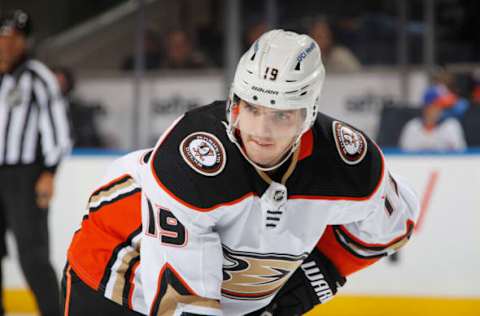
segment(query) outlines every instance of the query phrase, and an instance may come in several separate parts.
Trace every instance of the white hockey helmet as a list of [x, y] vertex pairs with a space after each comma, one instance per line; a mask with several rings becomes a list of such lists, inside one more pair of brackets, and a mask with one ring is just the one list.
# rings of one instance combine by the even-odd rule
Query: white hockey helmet
[[316, 42], [309, 36], [279, 29], [270, 31], [262, 35], [241, 58], [238, 64], [227, 102], [227, 119], [228, 123], [227, 130], [229, 137], [241, 150], [248, 160], [252, 163], [241, 149], [235, 136], [235, 121], [233, 108], [238, 102], [239, 98], [251, 104], [258, 105], [276, 110], [289, 110], [304, 109], [306, 114], [303, 124], [289, 154], [278, 165], [268, 168], [259, 168], [263, 170], [272, 170], [284, 162], [296, 148], [301, 137], [313, 124], [317, 116], [319, 99], [325, 76], [325, 72], [321, 57], [321, 52]]

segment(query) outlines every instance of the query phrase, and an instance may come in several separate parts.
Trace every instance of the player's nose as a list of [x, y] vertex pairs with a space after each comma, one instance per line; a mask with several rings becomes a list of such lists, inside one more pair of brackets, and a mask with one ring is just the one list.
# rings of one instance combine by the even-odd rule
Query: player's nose
[[264, 113], [258, 117], [255, 123], [254, 125], [253, 123], [254, 134], [259, 137], [263, 137], [268, 138], [272, 137], [273, 133], [273, 130], [271, 122], [270, 116]]

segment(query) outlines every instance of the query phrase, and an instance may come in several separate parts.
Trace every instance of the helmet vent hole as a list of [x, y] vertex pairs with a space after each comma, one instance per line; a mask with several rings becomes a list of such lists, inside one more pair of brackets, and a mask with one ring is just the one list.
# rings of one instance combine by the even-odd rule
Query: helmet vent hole
[[256, 56], [256, 52], [253, 52], [255, 53], [251, 56], [250, 60], [253, 61], [254, 61], [254, 60]]
[[270, 100], [270, 104], [273, 105], [275, 105], [276, 101], [274, 100]]
[[298, 62], [295, 68], [296, 71], [300, 71], [301, 70], [300, 66], [300, 62]]
[[300, 90], [296, 89], [298, 90], [294, 90], [286, 92], [284, 93], [286, 94], [290, 94], [298, 92]]
[[300, 96], [302, 96], [306, 95], [308, 91], [305, 91], [301, 93]]
[[253, 100], [256, 101], [258, 100], [258, 98], [255, 94], [255, 96], [253, 96]]

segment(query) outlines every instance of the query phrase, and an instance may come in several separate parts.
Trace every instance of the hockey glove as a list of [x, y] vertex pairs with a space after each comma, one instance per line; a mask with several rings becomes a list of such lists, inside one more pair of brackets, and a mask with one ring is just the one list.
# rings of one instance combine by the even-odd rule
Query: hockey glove
[[265, 308], [247, 315], [250, 316], [293, 316], [302, 315], [317, 305], [325, 302], [332, 298], [337, 292], [338, 287], [343, 286], [346, 282], [346, 278], [340, 275], [335, 267], [326, 256], [323, 255], [316, 247], [289, 279], [276, 295], [270, 304]]

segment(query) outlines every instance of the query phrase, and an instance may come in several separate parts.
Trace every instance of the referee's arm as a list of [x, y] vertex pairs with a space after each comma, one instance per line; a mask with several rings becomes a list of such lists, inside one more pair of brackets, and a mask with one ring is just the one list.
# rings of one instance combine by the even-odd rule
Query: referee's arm
[[52, 73], [50, 72], [44, 74], [43, 78], [39, 77], [35, 78], [33, 84], [34, 94], [39, 106], [39, 132], [41, 136], [41, 148], [43, 156], [43, 162], [45, 169], [54, 172], [64, 156], [70, 152], [72, 145], [69, 120], [67, 113], [67, 106], [65, 98], [62, 97], [58, 84]]

